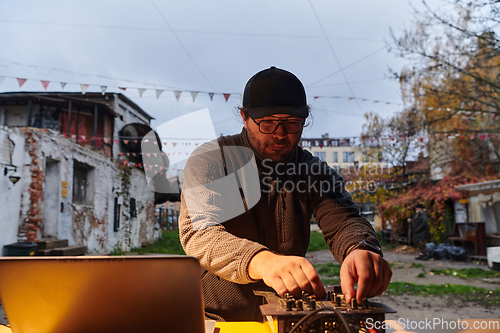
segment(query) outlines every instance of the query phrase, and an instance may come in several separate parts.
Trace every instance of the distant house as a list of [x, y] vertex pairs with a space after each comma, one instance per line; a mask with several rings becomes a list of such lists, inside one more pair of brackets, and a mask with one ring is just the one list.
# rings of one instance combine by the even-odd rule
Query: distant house
[[[140, 160], [140, 141], [153, 118], [123, 94], [38, 93], [0, 93], [0, 163], [2, 174], [0, 181], [0, 209], [2, 216], [0, 227], [0, 249], [7, 244], [23, 240], [36, 241], [45, 238], [68, 239], [70, 245], [85, 245], [90, 253], [105, 253], [117, 249], [126, 250], [156, 239], [162, 234], [154, 218], [155, 193], [150, 190]], [[16, 171], [21, 180], [14, 184], [9, 179]], [[128, 136], [124, 138], [124, 128], [129, 127]], [[129, 133], [137, 133], [134, 137]]]
[[457, 223], [467, 222], [472, 223], [483, 222], [486, 236], [486, 246], [500, 246], [500, 179], [478, 183], [475, 183], [457, 186], [456, 189], [467, 194], [468, 200], [464, 201], [466, 209], [464, 216], [462, 220], [457, 220]]
[[321, 138], [303, 138], [299, 144], [302, 148], [309, 151], [315, 156], [319, 158], [337, 171], [353, 167], [360, 167], [369, 163], [373, 163], [375, 161], [368, 161], [368, 148], [359, 146], [355, 144], [354, 139], [350, 138], [330, 138], [328, 134], [324, 134]]

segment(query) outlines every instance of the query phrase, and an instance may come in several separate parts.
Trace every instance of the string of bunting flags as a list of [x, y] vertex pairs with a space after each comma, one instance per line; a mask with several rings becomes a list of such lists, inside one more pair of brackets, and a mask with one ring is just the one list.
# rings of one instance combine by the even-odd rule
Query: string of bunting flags
[[[88, 90], [90, 86], [96, 86], [100, 87], [101, 93], [104, 95], [109, 87], [115, 87], [123, 91], [137, 89], [140, 98], [147, 90], [154, 90], [157, 100], [166, 91], [173, 92], [176, 99], [178, 102], [183, 92], [184, 93], [189, 93], [194, 103], [200, 93], [207, 94], [212, 102], [215, 95], [222, 95], [226, 102], [231, 96], [236, 95], [239, 97], [241, 104], [243, 101], [243, 95], [239, 93], [203, 92], [204, 91], [179, 90], [169, 89], [156, 89], [137, 87], [111, 86], [103, 85], [95, 85], [70, 82], [59, 82], [63, 91], [68, 83], [79, 85], [82, 94], [85, 94]], [[476, 113], [495, 113], [495, 119], [499, 113], [493, 111], [456, 108], [451, 108], [427, 107], [426, 109], [430, 111], [434, 110], [439, 111], [445, 111], [449, 112], [458, 110], [457, 115], [460, 115], [464, 118]], [[398, 103], [371, 99], [356, 97], [334, 96], [317, 96], [313, 96], [313, 101], [326, 98], [353, 100], [368, 102], [402, 106], [402, 103]], [[16, 79], [20, 88], [29, 80], [40, 81], [45, 91], [46, 91], [51, 81], [47, 80], [21, 78], [9, 76], [0, 76], [0, 86], [5, 78], [9, 78]]]
[[[187, 91], [168, 89], [158, 89], [117, 86], [95, 85], [78, 83], [70, 82], [59, 82], [61, 87], [63, 91], [68, 83], [79, 85], [82, 94], [86, 94], [90, 86], [96, 86], [100, 87], [101, 93], [104, 95], [108, 89], [108, 87], [115, 87], [123, 91], [134, 89], [137, 89], [139, 96], [142, 97], [144, 93], [148, 90], [154, 90], [156, 95], [157, 100], [165, 91], [173, 92], [177, 102], [181, 96], [182, 92], [188, 92], [191, 96], [194, 103], [200, 93], [206, 93], [209, 97], [212, 102], [215, 95], [222, 95], [226, 102], [233, 95], [237, 95], [242, 102], [243, 94], [227, 93], [210, 92], [192, 91]], [[26, 78], [21, 78], [9, 76], [0, 76], [0, 86], [5, 78], [9, 78], [16, 79], [20, 88], [29, 80]], [[48, 80], [32, 79], [28, 79], [31, 80], [40, 81], [45, 91], [47, 91], [49, 84], [52, 82]]]

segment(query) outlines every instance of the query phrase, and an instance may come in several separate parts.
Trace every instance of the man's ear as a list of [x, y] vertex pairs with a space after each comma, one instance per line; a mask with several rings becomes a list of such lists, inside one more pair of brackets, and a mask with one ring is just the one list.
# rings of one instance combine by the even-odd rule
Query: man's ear
[[240, 114], [243, 120], [244, 127], [247, 131], [248, 129], [247, 127], [248, 117], [246, 117], [244, 112], [241, 109]]

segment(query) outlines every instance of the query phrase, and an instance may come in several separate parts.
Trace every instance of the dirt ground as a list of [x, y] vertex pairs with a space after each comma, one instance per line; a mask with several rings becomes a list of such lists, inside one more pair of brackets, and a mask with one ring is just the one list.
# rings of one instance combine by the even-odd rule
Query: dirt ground
[[[428, 318], [442, 318], [446, 320], [469, 319], [500, 319], [500, 307], [486, 307], [477, 304], [464, 302], [458, 298], [451, 295], [446, 297], [426, 297], [402, 295], [398, 296], [381, 295], [372, 300], [394, 308], [398, 313], [386, 315], [386, 319], [399, 320], [422, 320]], [[427, 272], [434, 268], [472, 268], [477, 267], [488, 269], [485, 263], [469, 262], [437, 261], [439, 260], [420, 261], [414, 259], [415, 253], [402, 253], [391, 251], [385, 251], [385, 259], [394, 264], [392, 281], [401, 281], [418, 284], [443, 284], [447, 283], [469, 285], [485, 288], [489, 290], [500, 289], [500, 279], [474, 279], [466, 280], [451, 276], [431, 275], [427, 273], [423, 279], [416, 276], [424, 270], [421, 268], [411, 268], [412, 263], [420, 263], [424, 265]], [[307, 253], [307, 258], [314, 264], [336, 262], [328, 249]], [[7, 324], [7, 320], [0, 304], [0, 324]]]

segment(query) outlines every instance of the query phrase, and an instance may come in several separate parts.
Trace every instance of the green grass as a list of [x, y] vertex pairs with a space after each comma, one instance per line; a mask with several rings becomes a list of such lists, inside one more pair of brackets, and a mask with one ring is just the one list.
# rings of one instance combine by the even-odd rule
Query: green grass
[[417, 275], [418, 278], [422, 278], [426, 277], [426, 273], [424, 272], [422, 272]]
[[162, 237], [155, 242], [140, 248], [134, 248], [130, 251], [140, 254], [156, 253], [165, 254], [173, 254], [186, 255], [182, 247], [179, 239], [179, 235], [178, 231], [162, 231]]
[[473, 268], [455, 269], [451, 268], [449, 269], [431, 269], [430, 271], [435, 274], [438, 275], [456, 276], [463, 279], [472, 278], [500, 278], [500, 272], [490, 270], [486, 270], [481, 268]]
[[323, 234], [317, 231], [311, 231], [310, 240], [309, 246], [307, 251], [309, 252], [316, 251], [324, 249], [328, 249], [328, 245], [326, 243], [324, 239]]
[[423, 264], [419, 263], [412, 263], [411, 266], [411, 268], [418, 268], [425, 269], [425, 266]]
[[483, 288], [465, 285], [444, 284], [440, 285], [428, 284], [430, 285], [424, 285], [402, 282], [391, 282], [384, 294], [389, 295], [401, 295], [405, 294], [407, 295], [430, 296], [447, 296], [454, 295], [459, 297], [465, 301], [469, 301], [482, 303], [485, 306], [500, 306], [500, 289], [490, 290]]
[[337, 263], [328, 263], [326, 264], [320, 264], [314, 265], [315, 268], [318, 274], [325, 277], [339, 277], [340, 275], [340, 271], [341, 265]]
[[340, 279], [336, 278], [332, 279], [321, 279], [322, 282], [324, 286], [333, 285], [339, 285], [340, 283]]

